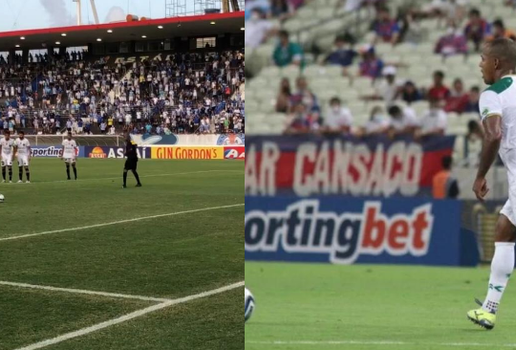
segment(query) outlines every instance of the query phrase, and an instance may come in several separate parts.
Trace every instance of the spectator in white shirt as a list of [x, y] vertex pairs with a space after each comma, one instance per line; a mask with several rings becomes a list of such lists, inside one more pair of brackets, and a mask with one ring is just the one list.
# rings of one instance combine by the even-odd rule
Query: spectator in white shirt
[[397, 105], [393, 105], [388, 109], [388, 113], [390, 117], [390, 135], [394, 136], [402, 134], [406, 134], [413, 135], [416, 130], [418, 126], [417, 118], [414, 111], [410, 108], [406, 108], [402, 109]]
[[377, 80], [374, 86], [375, 94], [363, 96], [362, 99], [367, 100], [383, 100], [387, 105], [391, 105], [398, 96], [404, 83], [401, 79], [396, 79], [396, 75], [397, 69], [393, 66], [386, 66], [382, 71], [383, 79]]
[[379, 106], [375, 106], [372, 110], [369, 120], [362, 129], [362, 133], [366, 135], [370, 135], [386, 133], [389, 128], [389, 121], [384, 112], [383, 108]]
[[353, 119], [351, 112], [348, 108], [343, 107], [341, 101], [338, 97], [335, 97], [330, 100], [330, 108], [326, 114], [324, 119], [323, 132], [334, 133], [349, 133], [350, 131]]
[[429, 99], [430, 108], [423, 116], [420, 129], [419, 136], [422, 137], [434, 135], [444, 135], [445, 130], [447, 126], [447, 115], [443, 109], [440, 106], [439, 100], [435, 99]]

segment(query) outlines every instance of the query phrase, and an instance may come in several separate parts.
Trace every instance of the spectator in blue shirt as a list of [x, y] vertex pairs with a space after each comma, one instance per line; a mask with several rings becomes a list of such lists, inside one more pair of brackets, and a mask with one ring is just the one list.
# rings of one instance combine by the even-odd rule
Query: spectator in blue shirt
[[351, 65], [358, 54], [355, 50], [352, 49], [352, 44], [348, 38], [344, 36], [336, 36], [335, 43], [336, 49], [331, 53], [327, 56], [324, 62], [331, 65], [338, 65], [343, 67], [345, 74], [345, 68]]

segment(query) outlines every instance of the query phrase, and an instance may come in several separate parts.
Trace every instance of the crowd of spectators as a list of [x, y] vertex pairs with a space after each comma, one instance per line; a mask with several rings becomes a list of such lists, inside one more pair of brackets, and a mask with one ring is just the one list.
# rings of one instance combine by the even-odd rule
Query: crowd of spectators
[[[310, 81], [303, 78], [303, 69], [306, 65], [304, 49], [287, 31], [275, 28], [268, 19], [278, 15], [271, 10], [271, 1], [263, 0], [249, 1], [248, 21], [251, 25], [250, 35], [252, 48], [276, 37], [276, 43], [270, 62], [281, 68], [300, 67], [300, 78], [296, 79], [295, 87], [291, 87], [289, 79], [282, 79], [276, 100], [275, 112], [288, 114], [287, 133], [322, 132], [353, 132], [361, 135], [382, 132], [391, 134], [408, 133], [418, 136], [444, 133], [447, 126], [447, 113], [478, 113], [480, 87], [476, 85], [466, 86], [460, 77], [446, 77], [445, 72], [439, 70], [432, 73], [432, 84], [425, 86], [419, 80], [399, 78], [396, 71], [400, 68], [410, 68], [410, 62], [386, 62], [376, 51], [375, 46], [380, 43], [388, 43], [395, 46], [401, 43], [421, 44], [425, 39], [422, 23], [430, 19], [437, 19], [437, 28], [445, 33], [434, 44], [434, 52], [446, 58], [452, 55], [478, 54], [484, 41], [502, 37], [516, 39], [516, 33], [506, 27], [503, 21], [497, 18], [490, 23], [477, 8], [470, 7], [467, 0], [434, 0], [425, 4], [416, 2], [409, 7], [401, 7], [396, 14], [388, 6], [388, 1], [347, 0], [338, 2], [338, 6], [344, 6], [349, 12], [365, 6], [374, 9], [375, 15], [370, 25], [371, 41], [365, 45], [356, 45], [357, 39], [347, 32], [337, 34], [334, 43], [334, 49], [316, 60], [319, 64], [342, 67], [342, 75], [352, 78], [356, 75], [371, 78], [372, 89], [361, 91], [361, 100], [384, 102], [380, 107], [376, 103], [365, 125], [353, 125], [352, 113], [338, 97], [332, 98], [327, 106], [320, 106], [317, 96], [320, 91], [312, 91], [309, 87]], [[428, 107], [425, 112], [418, 111], [418, 116], [410, 104], [426, 101]], [[515, 6], [516, 2], [507, 1], [507, 5]], [[292, 12], [286, 10], [287, 15]]]
[[115, 62], [108, 57], [88, 60], [87, 52], [73, 52], [48, 58], [48, 54], [31, 56], [26, 64], [21, 63], [21, 56], [14, 57], [14, 63], [8, 64], [9, 59], [1, 56], [0, 63], [0, 129], [14, 129], [26, 128], [38, 133], [56, 133], [68, 128], [78, 133], [119, 133], [123, 132], [164, 134], [169, 133], [239, 133], [245, 130], [244, 98], [240, 87], [245, 83], [245, 57], [243, 51], [170, 54], [169, 60], [158, 61], [154, 60], [138, 61], [129, 63]]

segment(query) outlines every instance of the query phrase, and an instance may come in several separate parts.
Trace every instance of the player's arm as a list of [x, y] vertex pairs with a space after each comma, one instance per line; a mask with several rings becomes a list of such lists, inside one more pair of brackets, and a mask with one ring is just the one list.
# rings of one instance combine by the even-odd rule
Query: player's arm
[[484, 134], [480, 162], [473, 188], [474, 193], [479, 200], [483, 201], [489, 190], [487, 184], [485, 177], [495, 160], [501, 143], [502, 135], [501, 127], [502, 123], [502, 107], [501, 102], [497, 93], [491, 90], [486, 90], [480, 95], [479, 106], [480, 112], [484, 129]]
[[484, 130], [484, 137], [482, 147], [480, 162], [473, 188], [476, 195], [477, 199], [483, 201], [486, 195], [489, 191], [485, 177], [495, 160], [499, 150], [502, 137], [501, 126], [501, 115], [497, 114], [491, 114], [483, 120]]

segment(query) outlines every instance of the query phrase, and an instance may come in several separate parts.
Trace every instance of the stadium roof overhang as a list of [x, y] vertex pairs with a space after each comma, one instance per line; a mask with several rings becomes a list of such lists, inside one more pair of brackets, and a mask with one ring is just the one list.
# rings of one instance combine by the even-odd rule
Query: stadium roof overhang
[[[178, 37], [213, 35], [228, 33], [239, 33], [244, 27], [244, 11], [239, 12], [223, 13], [195, 16], [154, 19], [141, 21], [109, 23], [96, 25], [88, 25], [25, 30], [4, 32], [0, 32], [0, 51], [31, 49], [42, 49], [46, 47], [54, 47], [63, 46], [67, 47], [84, 46], [96, 42], [98, 37], [104, 42], [118, 42], [138, 40], [148, 40]], [[61, 45], [55, 45], [58, 41]], [[109, 29], [113, 33], [108, 33]]]

